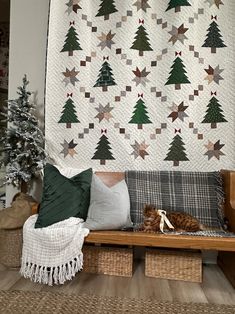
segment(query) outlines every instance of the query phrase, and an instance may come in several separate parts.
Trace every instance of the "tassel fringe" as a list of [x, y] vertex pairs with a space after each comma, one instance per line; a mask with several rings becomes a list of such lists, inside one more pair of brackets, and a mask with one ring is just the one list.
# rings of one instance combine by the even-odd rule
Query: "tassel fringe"
[[20, 274], [26, 278], [28, 278], [32, 281], [36, 283], [46, 284], [50, 286], [56, 284], [56, 285], [60, 284], [64, 284], [65, 281], [70, 280], [75, 276], [78, 271], [82, 270], [83, 262], [83, 255], [82, 253], [77, 256], [71, 261], [65, 264], [58, 266], [51, 267], [43, 266], [38, 265], [27, 262], [27, 260], [22, 260], [22, 266], [21, 264]]
[[216, 192], [217, 200], [217, 204], [218, 208], [217, 213], [220, 223], [223, 228], [224, 225], [224, 217], [225, 219], [223, 204], [224, 206], [225, 196], [225, 195], [223, 187], [223, 180], [222, 176], [220, 172], [214, 172], [214, 174], [213, 175], [216, 182], [215, 190]]

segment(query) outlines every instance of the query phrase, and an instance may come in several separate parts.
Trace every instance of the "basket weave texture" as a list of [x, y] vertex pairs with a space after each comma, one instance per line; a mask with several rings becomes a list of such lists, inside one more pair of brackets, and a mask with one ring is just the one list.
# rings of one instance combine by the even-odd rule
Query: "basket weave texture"
[[145, 275], [149, 277], [162, 278], [167, 279], [188, 281], [195, 282], [202, 282], [202, 258], [200, 252], [196, 252], [177, 250], [165, 250], [151, 249], [147, 249], [145, 259]]
[[21, 228], [17, 229], [11, 229], [7, 230], [3, 229], [0, 229], [0, 263], [7, 267], [12, 268], [17, 268], [21, 266], [22, 247], [23, 245], [23, 230], [24, 229]]
[[96, 246], [83, 246], [83, 272], [102, 274], [130, 277], [132, 276], [133, 268], [133, 250], [130, 248], [119, 248]]
[[0, 291], [0, 313], [3, 314], [59, 314], [69, 314], [73, 313], [86, 314], [148, 314], [156, 313], [161, 314], [234, 314], [234, 305], [215, 304], [203, 303], [184, 303], [164, 301], [160, 302], [152, 297], [144, 300], [139, 298], [132, 299], [124, 297], [102, 296], [92, 295], [92, 289], [88, 296], [87, 294], [64, 293], [53, 290], [54, 291], [17, 291], [10, 290], [8, 291]]

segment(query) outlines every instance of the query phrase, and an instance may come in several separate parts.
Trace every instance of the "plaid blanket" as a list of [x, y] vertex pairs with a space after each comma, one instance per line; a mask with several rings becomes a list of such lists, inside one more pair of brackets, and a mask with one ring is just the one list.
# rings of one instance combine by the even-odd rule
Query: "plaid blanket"
[[[202, 237], [200, 236], [211, 237], [225, 238], [223, 237], [231, 238], [235, 238], [235, 233], [222, 230], [206, 230], [206, 231], [188, 232], [167, 231], [165, 231], [165, 234], [168, 235], [182, 235], [197, 236]], [[136, 225], [133, 230], [133, 232], [139, 232], [143, 233], [143, 231], [138, 228], [140, 227]], [[155, 234], [162, 234], [162, 232], [158, 231], [160, 232], [156, 232]]]
[[224, 217], [222, 207], [224, 199], [224, 195], [221, 176], [219, 172], [195, 172], [173, 171], [126, 171], [125, 176], [129, 192], [131, 204], [131, 217], [134, 224], [136, 226], [140, 225], [143, 221], [143, 207], [147, 204], [151, 204], [156, 206], [156, 208], [168, 211], [182, 211], [190, 214], [198, 219], [204, 225], [214, 228], [221, 228], [222, 226]]

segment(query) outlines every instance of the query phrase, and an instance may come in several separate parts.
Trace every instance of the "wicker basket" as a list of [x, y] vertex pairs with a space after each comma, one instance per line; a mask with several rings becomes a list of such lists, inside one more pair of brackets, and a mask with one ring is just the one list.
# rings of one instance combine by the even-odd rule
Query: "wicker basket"
[[17, 268], [21, 266], [22, 244], [23, 246], [23, 229], [21, 228], [19, 229], [10, 229], [8, 230], [0, 229], [0, 263], [7, 267], [12, 268]]
[[195, 282], [202, 282], [202, 260], [201, 253], [193, 251], [173, 250], [147, 249], [145, 259], [145, 275], [151, 277], [168, 279], [188, 281]]
[[132, 248], [113, 247], [91, 246], [84, 246], [83, 249], [84, 258], [83, 263], [83, 272], [102, 274], [130, 277], [132, 276], [133, 266], [133, 252]]

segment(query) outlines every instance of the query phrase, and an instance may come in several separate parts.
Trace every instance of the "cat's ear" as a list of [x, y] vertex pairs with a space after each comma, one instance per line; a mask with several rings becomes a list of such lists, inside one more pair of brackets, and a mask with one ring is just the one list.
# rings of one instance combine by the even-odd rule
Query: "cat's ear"
[[144, 208], [144, 215], [148, 214], [150, 211], [154, 210], [154, 206], [149, 204], [146, 204]]
[[145, 216], [147, 213], [148, 213], [150, 205], [146, 204], [144, 207], [143, 212]]
[[145, 205], [143, 209], [143, 214], [146, 215], [147, 211], [147, 206], [149, 205]]

